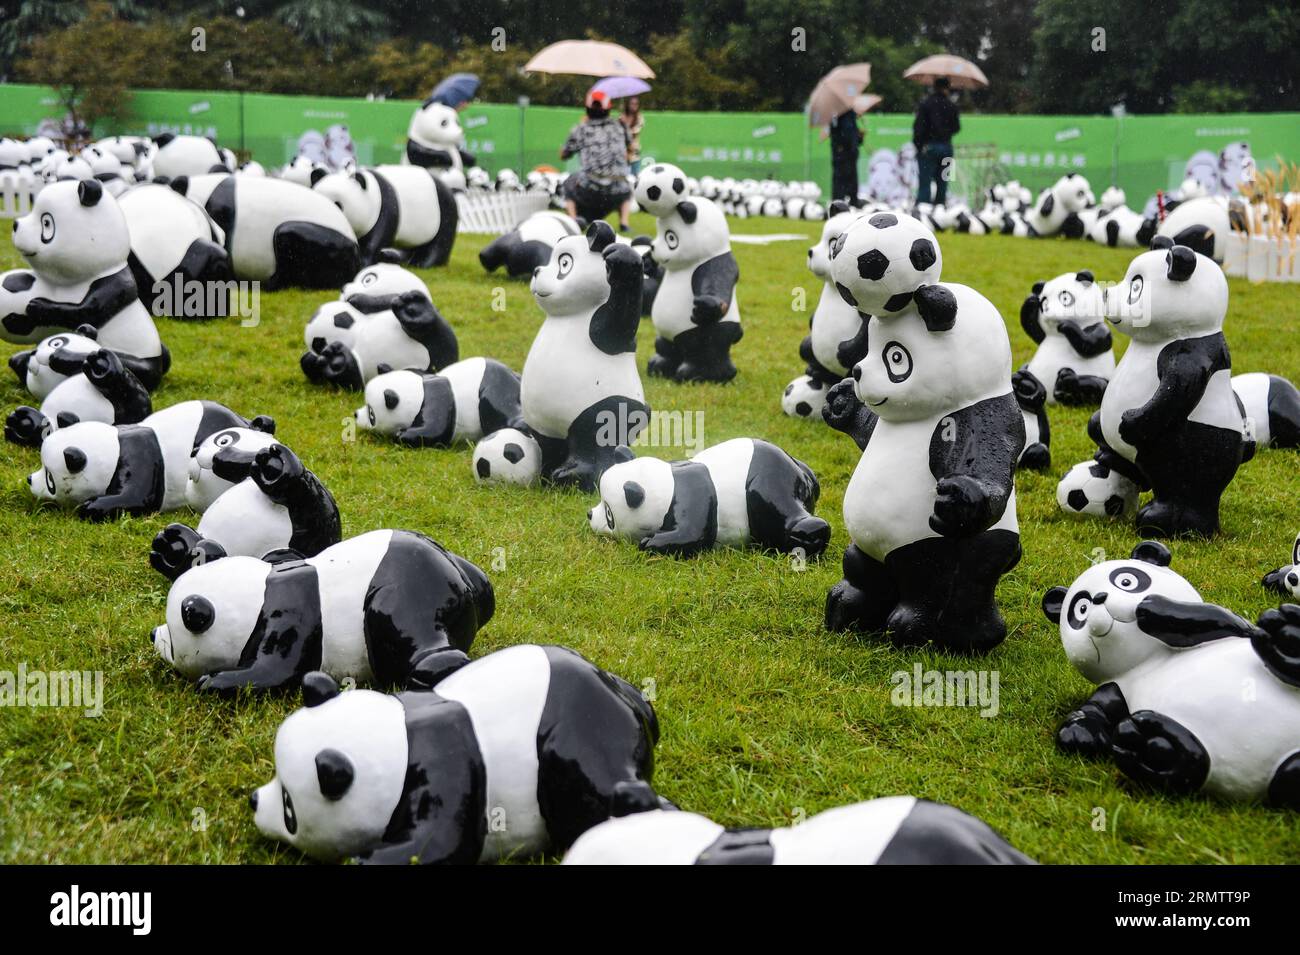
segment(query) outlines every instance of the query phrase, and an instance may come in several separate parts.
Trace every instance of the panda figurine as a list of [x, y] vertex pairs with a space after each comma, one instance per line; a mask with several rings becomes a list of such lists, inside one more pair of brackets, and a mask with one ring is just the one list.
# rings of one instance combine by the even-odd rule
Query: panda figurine
[[418, 532], [379, 529], [336, 543], [312, 557], [269, 562], [245, 555], [197, 563], [177, 576], [168, 593], [165, 624], [153, 629], [152, 642], [159, 656], [203, 691], [227, 694], [244, 687], [274, 691], [297, 687], [308, 672], [321, 669], [338, 678], [386, 686], [431, 686], [469, 661], [466, 654], [476, 634], [494, 615], [494, 595], [490, 581], [478, 567]]
[[[811, 410], [818, 415], [825, 398], [825, 392], [848, 376], [852, 367], [860, 357], [865, 345], [866, 323], [857, 310], [842, 298], [831, 277], [831, 246], [863, 214], [843, 200], [835, 200], [829, 208], [830, 216], [824, 224], [819, 242], [808, 250], [808, 269], [823, 282], [822, 293], [810, 321], [810, 331], [800, 344], [799, 353], [806, 366], [805, 375], [822, 385], [820, 401]], [[876, 213], [880, 217], [896, 218], [893, 213]]]
[[274, 745], [276, 776], [251, 795], [258, 830], [324, 862], [351, 857], [368, 864], [474, 864], [568, 849], [582, 833], [612, 817], [658, 809], [661, 803], [650, 784], [658, 726], [653, 707], [634, 687], [564, 647], [523, 644], [494, 652], [465, 666], [427, 691], [411, 691], [391, 696], [364, 689], [340, 693], [336, 682], [322, 673], [310, 673], [303, 681], [304, 708], [290, 715], [278, 729]]
[[1127, 777], [1172, 794], [1204, 793], [1229, 801], [1264, 801], [1300, 811], [1300, 606], [1292, 604], [1265, 611], [1254, 624], [1219, 606], [1204, 603], [1192, 585], [1170, 568], [1170, 551], [1160, 542], [1146, 541], [1137, 546], [1128, 560], [1107, 560], [1091, 566], [1068, 587], [1051, 587], [1042, 600], [1047, 619], [1059, 626], [1065, 653], [1077, 671], [1098, 687], [1085, 703], [1068, 715], [1056, 735], [1058, 748], [1067, 753], [1112, 759]]
[[908, 796], [893, 796], [832, 808], [787, 828], [770, 829], [758, 828], [728, 829], [699, 814], [671, 810], [654, 810], [609, 820], [585, 832], [562, 859], [565, 865], [945, 865], [1034, 864], [984, 822], [953, 807]]
[[248, 477], [258, 452], [278, 443], [275, 436], [276, 424], [273, 418], [259, 415], [251, 421], [248, 428], [237, 427], [224, 429], [209, 435], [195, 448], [189, 464], [184, 495], [186, 504], [197, 513], [203, 513], [215, 500]]
[[1147, 219], [1138, 238], [1150, 240], [1152, 234], [1169, 238], [1174, 245], [1185, 246], [1221, 265], [1224, 260], [1231, 229], [1228, 201], [1220, 197], [1196, 197], [1177, 202], [1168, 203], [1163, 221]]
[[1023, 418], [1011, 389], [1011, 350], [1004, 322], [995, 307], [973, 288], [939, 281], [943, 260], [933, 233], [914, 218], [872, 216], [854, 222], [832, 248], [832, 277], [847, 302], [869, 317], [865, 352], [853, 369], [853, 378], [833, 387], [822, 415], [832, 427], [849, 434], [864, 451], [844, 496], [844, 521], [852, 541], [843, 558], [844, 578], [828, 595], [825, 619], [829, 630], [885, 631], [896, 644], [934, 643], [946, 649], [976, 652], [990, 650], [1007, 636], [994, 594], [999, 578], [1013, 568], [1021, 556], [1013, 472], [1026, 442]]
[[454, 244], [459, 214], [452, 190], [440, 179], [417, 167], [398, 165], [381, 165], [331, 174], [316, 169], [311, 176], [312, 187], [340, 207], [358, 238], [362, 264], [370, 265], [378, 261], [381, 250], [392, 248], [400, 250], [407, 264], [415, 269], [446, 265]]
[[1044, 384], [1047, 404], [1095, 405], [1100, 403], [1108, 381], [1115, 368], [1111, 334], [1106, 324], [1104, 295], [1091, 270], [1082, 270], [1075, 273], [1067, 273], [1045, 282], [1036, 282], [1021, 308], [1020, 323], [1025, 332], [1039, 347], [1024, 369]]
[[[172, 580], [196, 563], [206, 563], [226, 556], [248, 556], [276, 562], [314, 556], [342, 539], [338, 506], [330, 493], [312, 472], [307, 469], [292, 451], [277, 443], [257, 451], [247, 477], [216, 498], [204, 511], [196, 529], [176, 522], [167, 526], [152, 540], [150, 566]], [[219, 453], [212, 461], [215, 468], [225, 467]]]
[[738, 437], [707, 449], [686, 460], [667, 462], [649, 456], [610, 466], [600, 478], [601, 506], [588, 510], [588, 522], [595, 533], [633, 540], [645, 551], [688, 558], [715, 546], [744, 547], [751, 544], [781, 552], [800, 551], [811, 560], [820, 556], [830, 541], [830, 526], [812, 514], [821, 489], [812, 470], [771, 442]]
[[1076, 172], [1062, 177], [1051, 187], [1041, 193], [1035, 206], [1025, 214], [1024, 220], [1033, 236], [1050, 237], [1067, 232], [1069, 237], [1078, 238], [1082, 236], [1082, 225], [1077, 216], [1093, 202], [1093, 196], [1087, 180]]
[[1232, 376], [1231, 384], [1247, 424], [1247, 436], [1260, 447], [1284, 449], [1300, 449], [1300, 392], [1292, 382], [1280, 376], [1257, 372]]
[[646, 369], [652, 375], [683, 381], [729, 381], [737, 374], [729, 350], [743, 335], [735, 292], [740, 270], [731, 251], [729, 230], [723, 212], [711, 201], [699, 198], [680, 201], [668, 215], [659, 218], [652, 253], [655, 262], [666, 269], [655, 298], [651, 316], [656, 330], [655, 354]]
[[1220, 498], [1242, 462], [1245, 443], [1243, 415], [1231, 385], [1231, 360], [1222, 329], [1228, 303], [1228, 285], [1221, 269], [1202, 255], [1157, 236], [1151, 250], [1134, 258], [1122, 283], [1106, 291], [1108, 321], [1132, 338], [1087, 429], [1098, 446], [1096, 461], [1141, 488], [1151, 487], [1155, 499], [1137, 512], [1137, 527], [1153, 536], [1212, 535], [1218, 532]]
[[152, 137], [156, 149], [151, 165], [153, 178], [173, 180], [179, 177], [203, 175], [217, 171], [229, 173], [234, 168], [226, 165], [226, 158], [212, 139], [191, 135], [180, 135], [168, 132]]
[[485, 435], [506, 427], [520, 417], [520, 380], [518, 374], [494, 359], [475, 357], [446, 366], [435, 375], [402, 370], [383, 373], [371, 379], [365, 387], [366, 402], [355, 414], [358, 427], [391, 437], [405, 445], [417, 447], [446, 447], [461, 441], [477, 441]]
[[1264, 587], [1277, 593], [1300, 598], [1300, 535], [1298, 533], [1292, 549], [1290, 563], [1266, 574], [1261, 581]]
[[75, 332], [58, 333], [41, 340], [35, 348], [13, 353], [9, 358], [9, 366], [22, 386], [37, 400], [43, 400], [60, 384], [81, 372], [85, 359], [102, 348], [97, 340], [98, 332], [93, 326], [85, 325], [77, 328]]
[[79, 330], [85, 325], [95, 330], [98, 346], [117, 352], [127, 367], [152, 391], [170, 366], [170, 356], [160, 340], [152, 318], [139, 298], [136, 284], [128, 264], [130, 241], [127, 223], [116, 200], [94, 179], [82, 182], [57, 182], [40, 190], [29, 214], [14, 220], [13, 245], [32, 267], [32, 271], [17, 270], [5, 273], [2, 279], [4, 307], [0, 309], [0, 337], [18, 344], [35, 343], [57, 332]]
[[268, 292], [288, 287], [313, 288], [337, 288], [361, 266], [361, 255], [355, 234], [343, 211], [322, 194], [283, 179], [218, 173], [171, 179], [171, 188], [201, 206], [222, 232], [235, 278], [261, 282]]
[[[557, 242], [549, 263], [535, 272], [530, 289], [546, 317], [532, 344], [521, 377], [521, 420], [511, 427], [530, 439], [541, 458], [540, 478], [555, 485], [574, 485], [588, 492], [595, 490], [600, 476], [610, 465], [632, 457], [629, 445], [650, 420], [635, 355], [643, 275], [642, 257], [629, 245], [618, 243], [609, 224], [599, 220], [589, 226], [584, 236], [569, 236]], [[476, 450], [474, 466], [482, 478], [479, 461], [490, 467], [492, 459], [479, 453], [484, 442], [493, 445], [493, 435], [488, 435]], [[519, 449], [518, 461], [526, 461], [528, 449], [511, 440]], [[530, 466], [515, 473], [523, 478], [535, 471]]]
[[1123, 247], [1135, 248], [1144, 244], [1138, 238], [1143, 229], [1144, 218], [1141, 214], [1123, 205], [1113, 209], [1100, 213], [1088, 231], [1088, 237], [1094, 241], [1112, 248]]
[[180, 318], [215, 318], [220, 314], [193, 314], [186, 308], [178, 315], [172, 315], [172, 295], [159, 295], [158, 286], [180, 281], [182, 290], [187, 283], [226, 283], [234, 278], [223, 234], [203, 209], [163, 184], [147, 183], [130, 188], [120, 199], [119, 203], [130, 233], [131, 249], [128, 261], [142, 301], [147, 307], [160, 306], [153, 313]]
[[544, 210], [531, 215], [512, 230], [496, 238], [479, 251], [479, 260], [484, 269], [490, 273], [503, 265], [509, 278], [530, 278], [535, 270], [548, 262], [555, 243], [566, 237], [580, 234], [582, 230], [576, 221], [567, 214]]
[[417, 292], [429, 298], [428, 287], [419, 276], [401, 266], [395, 252], [390, 255], [381, 255], [381, 261], [362, 269], [342, 287], [339, 300], [322, 304], [313, 315], [305, 329], [305, 343], [310, 351], [321, 352], [327, 344], [338, 341], [351, 350], [361, 327], [371, 315], [389, 310], [404, 292]]
[[460, 148], [463, 132], [455, 110], [430, 98], [425, 100], [413, 115], [409, 125], [406, 148], [402, 159], [402, 163], [427, 168], [442, 177], [452, 189], [462, 191], [466, 188], [465, 169], [475, 166], [476, 161], [473, 155]]
[[89, 164], [91, 176], [102, 184], [109, 193], [115, 197], [119, 197], [135, 182], [133, 170], [126, 169], [113, 152], [102, 149], [92, 144], [81, 151], [80, 157]]
[[102, 422], [109, 424], [132, 424], [142, 421], [153, 412], [150, 394], [113, 352], [101, 348], [84, 358], [81, 372], [62, 381], [46, 397], [39, 410], [28, 406], [20, 406], [7, 417], [4, 430], [5, 440], [37, 448], [53, 430], [84, 421]]
[[634, 184], [633, 197], [638, 207], [643, 211], [657, 218], [663, 218], [672, 214], [679, 203], [689, 196], [687, 188], [688, 178], [680, 168], [672, 164], [656, 162], [641, 169]]
[[312, 184], [312, 177], [318, 169], [326, 173], [330, 171], [324, 164], [313, 159], [309, 156], [300, 153], [278, 171], [277, 178], [310, 188]]
[[249, 428], [251, 423], [224, 406], [208, 401], [191, 400], [158, 411], [136, 424], [116, 426], [100, 422], [81, 422], [53, 431], [41, 445], [42, 467], [27, 478], [30, 491], [38, 499], [76, 507], [78, 516], [91, 521], [112, 520], [123, 514], [138, 515], [177, 509], [184, 504], [189, 461], [196, 447], [212, 433], [230, 427]]

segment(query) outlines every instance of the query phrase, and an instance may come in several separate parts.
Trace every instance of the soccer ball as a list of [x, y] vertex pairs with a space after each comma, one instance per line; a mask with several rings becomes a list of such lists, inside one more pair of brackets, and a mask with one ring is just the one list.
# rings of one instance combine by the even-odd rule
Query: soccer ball
[[1138, 488], [1132, 481], [1095, 461], [1086, 461], [1074, 465], [1059, 482], [1057, 490], [1058, 504], [1066, 513], [1080, 515], [1115, 518], [1132, 516], [1136, 510], [1138, 498]]
[[784, 390], [781, 401], [782, 409], [786, 415], [798, 418], [820, 418], [829, 388], [824, 383], [804, 374], [790, 382]]
[[863, 216], [847, 228], [842, 236], [831, 244], [832, 276], [845, 300], [862, 312], [880, 316], [898, 311], [907, 305], [918, 286], [938, 283], [942, 268], [942, 256], [933, 231], [920, 221], [900, 212], [882, 212]]
[[526, 486], [535, 483], [540, 476], [542, 457], [540, 447], [533, 438], [515, 429], [506, 428], [494, 432], [481, 439], [475, 447], [472, 458], [472, 467], [476, 480], [482, 483], [512, 483]]
[[687, 178], [684, 172], [676, 166], [665, 163], [656, 163], [647, 167], [643, 167], [637, 177], [634, 189], [634, 198], [638, 206], [646, 212], [658, 218], [666, 216], [673, 211], [678, 203], [687, 197]]

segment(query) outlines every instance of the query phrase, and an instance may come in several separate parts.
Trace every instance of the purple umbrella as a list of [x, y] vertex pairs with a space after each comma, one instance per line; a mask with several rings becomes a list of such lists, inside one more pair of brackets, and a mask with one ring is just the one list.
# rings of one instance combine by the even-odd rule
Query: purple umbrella
[[629, 76], [615, 76], [602, 79], [592, 86], [592, 91], [601, 91], [605, 93], [613, 100], [639, 95], [650, 91], [651, 87], [648, 83], [641, 79]]

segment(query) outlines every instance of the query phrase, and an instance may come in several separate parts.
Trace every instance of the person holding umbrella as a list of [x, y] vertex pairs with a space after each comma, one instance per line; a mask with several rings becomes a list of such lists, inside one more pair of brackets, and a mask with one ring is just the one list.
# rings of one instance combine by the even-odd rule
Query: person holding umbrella
[[810, 126], [822, 129], [822, 138], [830, 137], [832, 166], [831, 200], [841, 199], [859, 205], [858, 156], [865, 136], [857, 124], [857, 117], [879, 103], [881, 97], [863, 92], [870, 81], [871, 67], [869, 63], [862, 62], [838, 66], [822, 77], [810, 95], [807, 112]]
[[913, 130], [913, 142], [917, 149], [919, 173], [918, 203], [930, 203], [932, 183], [935, 189], [933, 202], [937, 205], [945, 205], [950, 166], [953, 155], [952, 137], [960, 131], [959, 111], [950, 97], [950, 82], [947, 76], [939, 76], [934, 81], [931, 93], [922, 100], [917, 109]]
[[865, 137], [857, 122], [858, 113], [851, 109], [840, 114], [830, 126], [832, 170], [831, 200], [844, 199], [856, 206], [860, 205], [859, 192], [858, 161], [861, 144]]
[[604, 90], [592, 89], [586, 99], [586, 119], [572, 129], [560, 153], [561, 161], [578, 154], [581, 162], [581, 171], [568, 177], [564, 185], [566, 210], [570, 215], [591, 221], [604, 218], [615, 209], [619, 211], [620, 231], [628, 232], [631, 201], [628, 158], [631, 139], [629, 128], [620, 121], [610, 116], [611, 97]]

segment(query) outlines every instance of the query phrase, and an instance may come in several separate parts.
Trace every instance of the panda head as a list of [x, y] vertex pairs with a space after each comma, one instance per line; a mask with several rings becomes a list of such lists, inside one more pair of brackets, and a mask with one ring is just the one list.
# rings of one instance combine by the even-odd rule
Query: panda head
[[39, 499], [52, 501], [67, 506], [75, 506], [106, 493], [118, 465], [119, 441], [117, 427], [99, 422], [79, 422], [52, 432], [41, 445], [41, 468], [28, 477], [30, 492]]
[[1087, 179], [1078, 173], [1071, 173], [1060, 178], [1051, 190], [1056, 203], [1068, 213], [1077, 213], [1094, 204], [1095, 198]]
[[1128, 559], [1103, 561], [1088, 568], [1068, 587], [1052, 587], [1043, 597], [1043, 610], [1048, 619], [1059, 625], [1063, 645], [1069, 661], [1084, 676], [1098, 685], [1120, 676], [1146, 660], [1170, 652], [1168, 645], [1142, 631], [1137, 620], [1138, 607], [1146, 597], [1156, 595], [1183, 602], [1200, 602], [1200, 595], [1184, 578], [1169, 568], [1170, 552], [1162, 543], [1146, 540], [1135, 547]]
[[278, 177], [308, 187], [312, 186], [312, 178], [318, 169], [327, 174], [327, 169], [306, 155], [298, 154], [290, 162], [279, 171]]
[[1160, 342], [1221, 332], [1228, 305], [1228, 286], [1222, 269], [1211, 260], [1161, 235], [1152, 240], [1152, 248], [1133, 259], [1122, 282], [1105, 290], [1106, 319], [1137, 341]]
[[443, 104], [427, 100], [413, 115], [408, 131], [409, 138], [431, 146], [448, 148], [453, 147], [461, 140], [463, 133], [455, 110]]
[[387, 262], [380, 262], [360, 270], [342, 289], [340, 296], [342, 300], [347, 301], [357, 296], [368, 297], [395, 297], [410, 291], [416, 291], [429, 298], [429, 288], [419, 276], [395, 263]]
[[651, 457], [639, 457], [629, 461], [613, 465], [602, 474], [599, 484], [601, 504], [588, 511], [588, 523], [596, 533], [639, 541], [658, 532], [663, 525], [673, 500], [675, 481], [671, 465], [667, 462]]
[[192, 680], [213, 672], [234, 667], [258, 624], [267, 577], [275, 566], [254, 557], [232, 556], [190, 567], [174, 581], [168, 594], [165, 623], [153, 630], [152, 640], [156, 653], [180, 674]]
[[1126, 205], [1126, 194], [1124, 190], [1116, 186], [1110, 186], [1103, 193], [1099, 202], [1100, 207], [1104, 210], [1111, 211], [1122, 206]]
[[864, 314], [880, 315], [898, 311], [910, 304], [914, 292], [922, 285], [931, 285], [939, 281], [942, 269], [942, 254], [933, 232], [919, 220], [900, 213], [883, 212], [861, 217], [852, 223], [830, 247], [832, 278], [844, 299]]
[[14, 221], [13, 245], [35, 271], [55, 284], [68, 285], [86, 282], [123, 267], [130, 252], [130, 240], [126, 221], [117, 202], [96, 179], [78, 182], [56, 182], [38, 191], [30, 213]]
[[314, 352], [323, 351], [326, 345], [337, 341], [350, 348], [355, 342], [357, 327], [365, 318], [342, 299], [323, 303], [316, 311], [305, 327], [305, 339], [307, 347]]
[[421, 374], [406, 369], [378, 374], [365, 385], [365, 404], [357, 410], [355, 415], [357, 426], [364, 429], [370, 429], [386, 435], [394, 435], [412, 425], [422, 408], [424, 397], [424, 380]]
[[323, 673], [313, 672], [304, 677], [304, 708], [295, 711], [278, 728], [274, 749], [276, 777], [250, 795], [256, 827], [266, 836], [288, 843], [315, 859], [329, 861], [356, 855], [379, 843], [403, 794], [408, 765], [408, 746], [404, 706], [397, 697], [362, 689], [340, 692], [336, 683]]
[[607, 222], [599, 221], [590, 225], [584, 235], [565, 237], [555, 243], [548, 263], [534, 270], [530, 288], [538, 304], [547, 315], [589, 315], [607, 300], [610, 292], [604, 252], [616, 242], [615, 234]]
[[1065, 273], [1042, 284], [1042, 288], [1038, 291], [1039, 317], [1044, 330], [1050, 334], [1057, 333], [1061, 322], [1071, 320], [1086, 326], [1105, 320], [1105, 300], [1103, 291], [1091, 271], [1083, 270], [1076, 273]]
[[377, 185], [369, 181], [365, 173], [358, 171], [327, 174], [322, 170], [314, 170], [311, 175], [312, 188], [333, 202], [343, 213], [354, 233], [359, 236], [365, 236], [374, 225], [379, 212], [381, 199]]
[[226, 490], [248, 477], [257, 453], [263, 449], [277, 443], [274, 434], [274, 422], [268, 418], [255, 420], [258, 428], [227, 428], [208, 436], [193, 453], [190, 460], [185, 496], [187, 504], [196, 511], [203, 512]]
[[71, 375], [55, 369], [56, 365], [73, 373], [71, 369], [79, 369], [85, 357], [99, 350], [95, 328], [84, 325], [78, 332], [62, 332], [43, 339], [32, 352], [26, 367], [26, 386], [29, 392], [38, 399], [43, 399], [60, 383]]
[[104, 175], [121, 175], [123, 164], [119, 158], [111, 151], [92, 145], [81, 152], [81, 157], [86, 160], [90, 167], [93, 175], [97, 176]]
[[[702, 198], [693, 198], [678, 203], [670, 213], [659, 218], [657, 232], [652, 249], [653, 259], [668, 268], [685, 267], [724, 253], [730, 249], [730, 234], [725, 217], [715, 204]], [[762, 197], [754, 197], [755, 201], [761, 209]]]
[[660, 217], [670, 214], [679, 202], [687, 198], [687, 178], [684, 172], [677, 166], [665, 163], [657, 163], [651, 166], [643, 167], [637, 177], [634, 189], [634, 197], [639, 207], [644, 211], [656, 217]]

